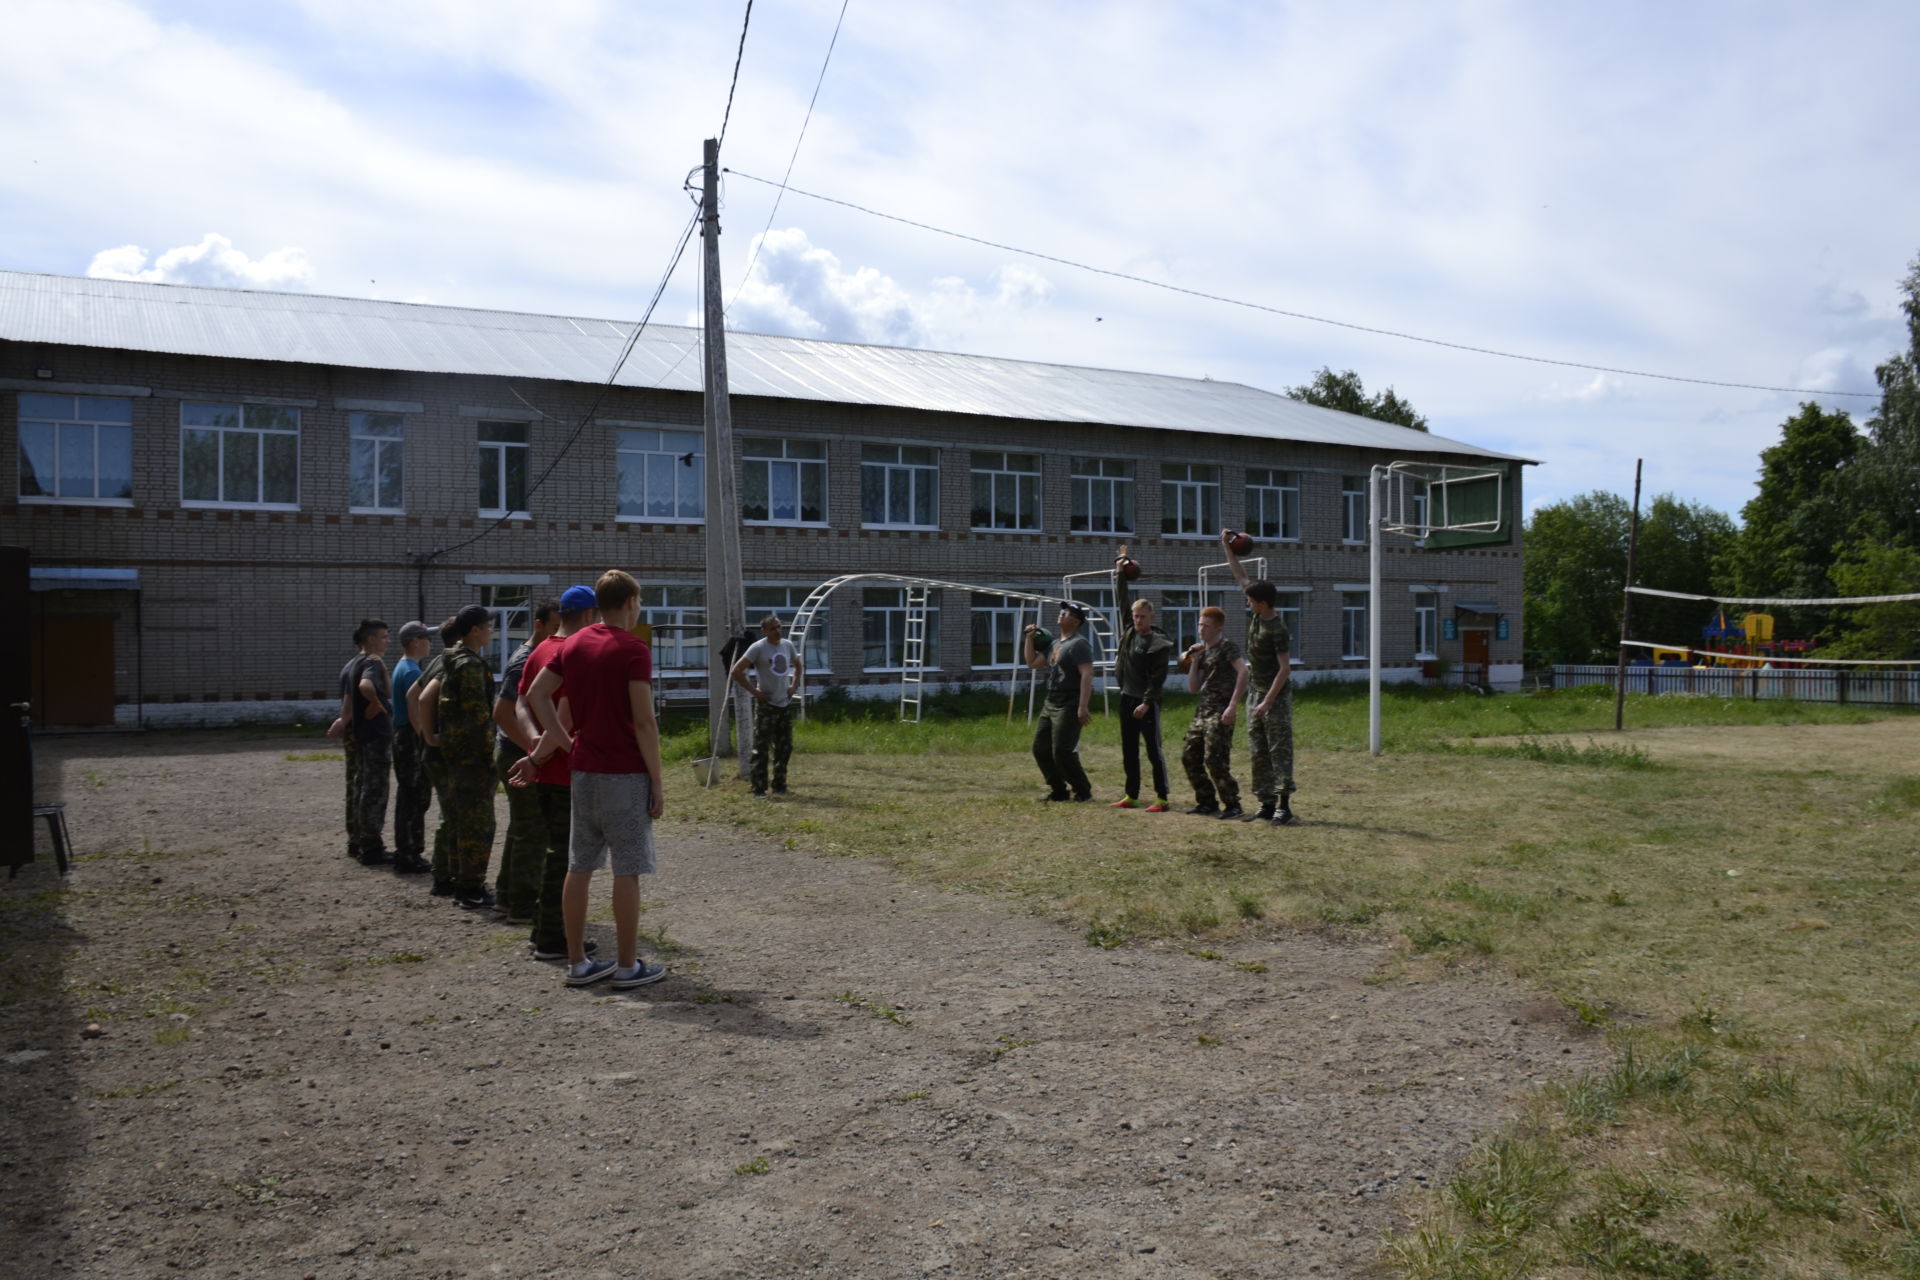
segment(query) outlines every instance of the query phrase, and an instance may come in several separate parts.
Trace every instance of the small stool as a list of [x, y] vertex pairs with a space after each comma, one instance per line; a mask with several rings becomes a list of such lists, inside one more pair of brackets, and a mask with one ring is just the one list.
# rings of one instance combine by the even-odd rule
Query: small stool
[[70, 851], [71, 847], [64, 815], [64, 803], [55, 802], [33, 805], [33, 818], [45, 818], [56, 856], [58, 873], [63, 876], [69, 873]]

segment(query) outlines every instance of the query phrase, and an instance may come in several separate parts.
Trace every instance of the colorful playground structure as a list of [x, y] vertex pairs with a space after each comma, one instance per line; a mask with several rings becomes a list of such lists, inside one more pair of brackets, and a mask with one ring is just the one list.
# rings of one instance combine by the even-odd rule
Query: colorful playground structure
[[1652, 665], [1742, 668], [1765, 668], [1775, 659], [1807, 659], [1816, 646], [1818, 641], [1775, 639], [1775, 618], [1771, 614], [1754, 612], [1744, 614], [1736, 626], [1723, 607], [1701, 631], [1702, 646], [1688, 650], [1668, 648], [1652, 650]]

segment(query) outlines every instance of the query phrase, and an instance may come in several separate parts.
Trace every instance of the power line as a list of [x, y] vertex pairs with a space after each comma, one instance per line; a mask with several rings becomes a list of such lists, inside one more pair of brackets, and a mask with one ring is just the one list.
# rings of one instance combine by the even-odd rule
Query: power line
[[[697, 208], [678, 238], [669, 263], [640, 321], [631, 332], [611, 370], [603, 381], [595, 398], [563, 445], [529, 488], [526, 495], [529, 507], [533, 496], [551, 475], [592, 420], [631, 354], [670, 282], [699, 219]], [[495, 531], [510, 519], [512, 515], [504, 514], [490, 525], [464, 540], [424, 554], [421, 564], [469, 546]]]
[[1197, 290], [969, 235], [862, 206], [855, 203], [793, 187], [729, 168], [726, 173], [886, 220], [991, 248], [1205, 300], [1290, 318], [1465, 352], [1546, 365], [1688, 384], [1803, 395], [1822, 395], [1878, 399], [1880, 392], [1830, 391], [1699, 378], [1532, 355], [1472, 345], [1314, 315]]
[[753, 0], [747, 0], [736, 56], [736, 61], [731, 80], [721, 129], [716, 142], [723, 145], [729, 121], [744, 52], [744, 46], [750, 21]]
[[734, 296], [723, 310], [730, 310], [749, 278], [785, 193], [831, 60], [850, 0], [843, 0], [833, 33], [786, 169], [762, 232], [756, 240]]

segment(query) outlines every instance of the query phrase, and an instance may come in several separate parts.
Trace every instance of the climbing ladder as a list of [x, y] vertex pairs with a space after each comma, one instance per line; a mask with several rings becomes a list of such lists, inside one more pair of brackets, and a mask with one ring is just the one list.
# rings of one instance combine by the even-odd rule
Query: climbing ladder
[[923, 581], [912, 581], [905, 588], [906, 613], [904, 627], [901, 681], [901, 721], [907, 721], [910, 706], [912, 723], [920, 723], [923, 706], [923, 679], [925, 652], [926, 611], [928, 599], [928, 585]]

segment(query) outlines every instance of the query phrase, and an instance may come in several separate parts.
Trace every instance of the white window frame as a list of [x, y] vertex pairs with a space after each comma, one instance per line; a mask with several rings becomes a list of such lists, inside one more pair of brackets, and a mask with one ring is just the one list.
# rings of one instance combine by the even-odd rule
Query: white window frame
[[1221, 521], [1221, 487], [1219, 467], [1213, 464], [1179, 463], [1162, 463], [1161, 468], [1162, 508], [1162, 536], [1171, 539], [1217, 539]]
[[1366, 477], [1349, 475], [1341, 477], [1342, 542], [1349, 544], [1365, 544], [1367, 540], [1367, 510]]
[[[133, 507], [132, 485], [135, 466], [131, 398], [23, 392], [17, 397], [17, 499], [24, 504], [72, 505]], [[86, 429], [93, 460], [91, 469], [92, 495], [70, 494], [58, 491], [63, 477], [61, 437], [69, 430], [77, 432]], [[50, 480], [57, 492], [30, 495], [19, 491], [28, 474], [26, 452], [29, 426], [52, 428], [53, 476], [35, 478], [44, 484]], [[125, 497], [101, 496], [101, 432], [124, 432], [128, 472], [128, 493]], [[72, 401], [73, 418], [49, 418], [29, 412], [29, 402], [36, 399]], [[99, 408], [90, 410], [96, 416], [82, 417], [91, 401], [125, 405], [125, 421], [99, 416]]]
[[[1034, 602], [1014, 599], [998, 594], [976, 592], [970, 594], [969, 665], [973, 671], [1005, 672], [1023, 668], [1023, 628], [1036, 617]], [[978, 660], [978, 649], [982, 646], [981, 629], [983, 621], [988, 633], [984, 642], [990, 660], [984, 663]], [[1005, 660], [1000, 660], [1003, 643], [1005, 647]]]
[[[302, 476], [300, 452], [301, 421], [299, 407], [205, 400], [181, 401], [180, 414], [180, 492], [182, 508], [298, 511]], [[266, 443], [268, 437], [292, 437], [294, 450], [293, 500], [285, 502], [257, 500], [229, 500], [225, 498], [227, 438], [243, 435], [255, 436], [257, 493], [266, 492]], [[186, 443], [188, 431], [214, 433], [217, 440], [216, 471], [221, 498], [189, 498], [186, 493]], [[230, 427], [188, 423], [186, 419], [190, 410], [198, 406], [235, 410], [239, 425]], [[293, 415], [293, 430], [248, 426], [249, 413], [283, 413]]]
[[1168, 589], [1161, 592], [1161, 602], [1157, 614], [1157, 624], [1174, 640], [1177, 652], [1189, 647], [1198, 640], [1197, 620], [1202, 609], [1209, 606], [1227, 609], [1225, 588], [1207, 590], [1204, 597], [1195, 589]]
[[494, 634], [490, 647], [492, 668], [496, 681], [504, 678], [508, 662], [516, 648], [528, 638], [532, 628], [531, 605], [536, 596], [547, 587], [547, 578], [541, 577], [522, 581], [496, 581], [479, 584], [479, 604], [495, 613]]
[[703, 599], [704, 588], [698, 584], [646, 584], [641, 588], [639, 621], [655, 627], [672, 626], [701, 627], [700, 631], [673, 631], [663, 636], [657, 631], [651, 645], [656, 678], [704, 675], [708, 669], [708, 637], [705, 631], [707, 613], [703, 603], [689, 603]]
[[[977, 532], [1037, 533], [1042, 531], [1042, 455], [1032, 453], [974, 450], [971, 455], [970, 484], [969, 492], [971, 528]], [[1002, 498], [1010, 494], [1013, 524], [998, 524]], [[987, 524], [979, 523], [983, 481]], [[1032, 524], [1022, 523], [1030, 506]]]
[[1302, 514], [1300, 500], [1301, 489], [1297, 472], [1277, 469], [1251, 468], [1246, 471], [1246, 529], [1255, 537], [1264, 541], [1297, 542], [1301, 539]]
[[[353, 411], [348, 414], [349, 440], [349, 512], [359, 514], [403, 514], [405, 509], [405, 446], [406, 431], [405, 414], [365, 411]], [[382, 458], [389, 449], [400, 453], [399, 490], [390, 506], [381, 503], [380, 480]], [[362, 443], [368, 446], [372, 474], [370, 483], [375, 501], [372, 505], [353, 504], [352, 497], [361, 467]], [[392, 435], [369, 434], [367, 428], [376, 420], [391, 420], [398, 430]]]
[[[866, 587], [862, 594], [862, 671], [868, 673], [888, 673], [903, 671], [906, 612], [906, 588], [886, 588]], [[930, 593], [927, 605], [923, 652], [924, 658], [923, 669], [939, 671], [939, 607], [936, 597]], [[869, 665], [867, 660], [868, 634], [872, 621], [877, 617], [882, 618], [885, 637], [882, 647], [889, 664]], [[882, 596], [889, 597], [889, 603], [875, 604], [875, 598]], [[891, 661], [897, 656], [902, 661]]]
[[[705, 523], [704, 433], [695, 429], [665, 426], [615, 427], [616, 522], [694, 525]], [[648, 481], [658, 470], [671, 482], [673, 515], [657, 515], [646, 509], [650, 504]], [[631, 514], [620, 511], [621, 495], [629, 489], [630, 468], [638, 468], [641, 513]]]
[[1288, 629], [1290, 637], [1289, 666], [1299, 666], [1303, 660], [1303, 623], [1306, 592], [1280, 590], [1273, 609]]
[[[801, 527], [826, 527], [830, 523], [828, 446], [826, 441], [775, 437], [745, 437], [743, 441], [743, 470], [740, 497], [743, 524], [758, 526]], [[749, 474], [757, 469], [764, 471], [768, 513], [763, 519], [746, 516], [746, 506]], [[777, 485], [782, 482], [790, 484], [796, 518], [790, 521], [774, 517]], [[820, 518], [816, 521], [799, 518], [806, 508], [805, 493], [810, 478], [818, 485]], [[820, 451], [816, 457], [794, 452], [794, 446]]]
[[[864, 444], [862, 448], [861, 479], [861, 516], [863, 529], [939, 529], [939, 451], [936, 447], [881, 444]], [[877, 472], [880, 482], [881, 515], [891, 510], [893, 495], [904, 485], [909, 516], [919, 507], [924, 494], [925, 508], [932, 520], [928, 523], [873, 520], [867, 506], [867, 485], [869, 472]], [[908, 461], [908, 450], [929, 455], [929, 462]]]
[[[762, 619], [769, 614], [778, 618], [788, 639], [800, 608], [814, 587], [750, 584], [745, 587], [747, 629], [757, 631]], [[816, 612], [809, 628], [806, 650], [802, 657], [808, 676], [831, 674], [831, 608], [830, 604]]]
[[[1075, 457], [1070, 462], [1071, 495], [1069, 531], [1074, 533], [1131, 534], [1135, 533], [1135, 463], [1130, 459]], [[1095, 495], [1102, 492], [1107, 496], [1109, 528], [1097, 528]]]
[[1431, 661], [1437, 659], [1439, 595], [1433, 592], [1417, 592], [1413, 594], [1414, 612], [1414, 661]]
[[1348, 661], [1367, 661], [1368, 618], [1368, 593], [1363, 591], [1342, 592], [1342, 659]]
[[[493, 466], [502, 505], [496, 508], [478, 507], [478, 515], [483, 518], [528, 519], [532, 483], [530, 442], [531, 428], [528, 422], [482, 420], [476, 424], [476, 445], [479, 451], [478, 468]], [[512, 496], [509, 492], [507, 460], [511, 449], [522, 449], [522, 476], [527, 488], [521, 495], [522, 505], [513, 508], [507, 505]], [[517, 440], [489, 440], [481, 437], [488, 429], [518, 431], [522, 437]], [[485, 473], [477, 470], [476, 478]]]

